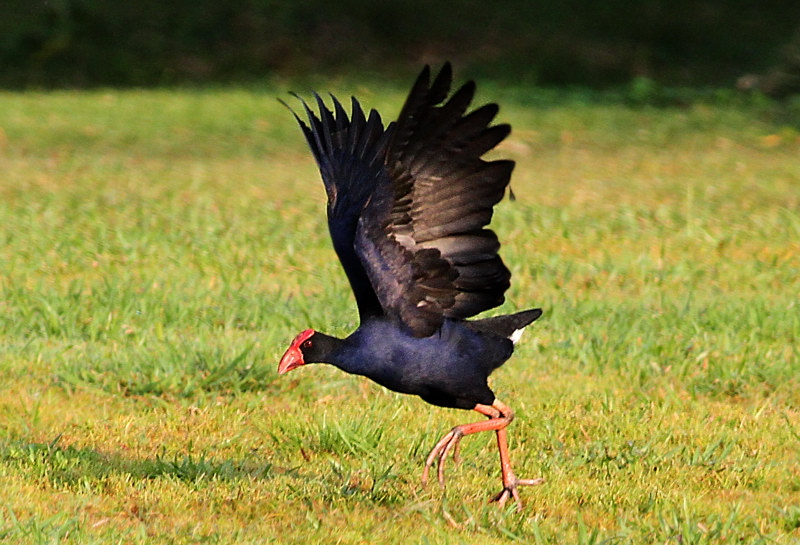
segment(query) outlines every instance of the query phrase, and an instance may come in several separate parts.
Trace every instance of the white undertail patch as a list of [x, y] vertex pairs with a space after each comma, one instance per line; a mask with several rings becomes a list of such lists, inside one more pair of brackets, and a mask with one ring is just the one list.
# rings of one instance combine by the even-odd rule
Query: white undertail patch
[[517, 344], [520, 339], [521, 338], [525, 328], [523, 327], [524, 328], [516, 329], [508, 338], [511, 340], [513, 344]]

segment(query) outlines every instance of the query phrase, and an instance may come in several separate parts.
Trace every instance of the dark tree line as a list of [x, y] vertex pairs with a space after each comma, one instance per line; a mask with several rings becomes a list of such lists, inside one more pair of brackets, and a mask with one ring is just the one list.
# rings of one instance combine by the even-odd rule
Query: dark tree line
[[[415, 72], [420, 62], [439, 62], [447, 57], [483, 76], [553, 85], [571, 84], [603, 86], [629, 82], [632, 78], [646, 77], [667, 85], [733, 85], [742, 74], [763, 74], [782, 66], [793, 66], [785, 50], [800, 25], [800, 2], [768, 0], [758, 2], [739, 0], [629, 0], [534, 2], [527, 0], [459, 0], [452, 2], [343, 0], [337, 3], [319, 0], [139, 0], [131, 3], [114, 0], [4, 0], [0, 25], [0, 84], [8, 87], [43, 86], [142, 85], [183, 82], [234, 81], [277, 74], [332, 73], [374, 73]], [[752, 79], [753, 86], [764, 86], [765, 79]]]

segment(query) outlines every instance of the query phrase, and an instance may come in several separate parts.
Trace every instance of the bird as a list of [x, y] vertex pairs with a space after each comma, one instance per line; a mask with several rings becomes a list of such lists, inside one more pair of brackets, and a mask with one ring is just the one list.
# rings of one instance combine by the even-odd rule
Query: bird
[[510, 124], [492, 124], [500, 108], [494, 102], [469, 110], [477, 85], [470, 79], [451, 94], [452, 66], [446, 61], [433, 79], [430, 66], [425, 65], [412, 87], [396, 121], [385, 125], [375, 108], [367, 114], [354, 96], [349, 116], [338, 98], [330, 94], [332, 108], [315, 92], [316, 111], [297, 94], [292, 93], [302, 106], [299, 114], [284, 102], [301, 128], [319, 170], [327, 196], [327, 220], [332, 243], [352, 289], [359, 315], [359, 325], [347, 338], [337, 338], [309, 328], [296, 335], [282, 357], [277, 370], [281, 375], [310, 363], [329, 363], [345, 372], [366, 377], [392, 391], [414, 395], [435, 406], [476, 411], [487, 419], [454, 427], [437, 442], [425, 461], [422, 480], [424, 486], [435, 463], [439, 484], [445, 486], [444, 464], [450, 453], [456, 462], [462, 437], [484, 431], [495, 431], [501, 464], [502, 490], [491, 499], [503, 506], [510, 497], [522, 508], [518, 487], [540, 484], [544, 479], [517, 479], [510, 463], [506, 428], [514, 418], [513, 410], [497, 398], [486, 382], [490, 374], [509, 359], [524, 328], [543, 315], [540, 308], [480, 319], [467, 319], [503, 304], [512, 275], [499, 255], [500, 242], [489, 226], [495, 205], [504, 197], [515, 163], [508, 159], [485, 160], [481, 157], [510, 135]]

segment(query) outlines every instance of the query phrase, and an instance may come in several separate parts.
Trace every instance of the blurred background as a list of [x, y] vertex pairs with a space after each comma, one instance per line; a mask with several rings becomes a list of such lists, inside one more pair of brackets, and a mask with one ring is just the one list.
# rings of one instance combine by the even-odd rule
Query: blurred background
[[597, 3], [584, 0], [539, 1], [519, 0], [400, 1], [328, 0], [141, 0], [133, 2], [114, 0], [4, 0], [0, 22], [0, 83], [4, 88], [130, 86], [248, 82], [266, 78], [348, 74], [407, 75], [417, 71], [421, 63], [438, 63], [448, 58], [469, 75], [547, 86], [577, 85], [603, 88], [645, 78], [663, 85], [755, 88], [778, 97], [800, 90], [800, 3], [796, 0], [605, 0]]

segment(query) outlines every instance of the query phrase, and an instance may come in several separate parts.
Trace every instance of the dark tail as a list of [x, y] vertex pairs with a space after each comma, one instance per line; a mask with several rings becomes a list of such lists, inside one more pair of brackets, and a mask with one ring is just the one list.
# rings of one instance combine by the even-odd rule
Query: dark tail
[[522, 329], [537, 319], [542, 315], [542, 309], [531, 309], [508, 315], [504, 315], [466, 322], [468, 326], [477, 331], [484, 332], [489, 332], [503, 337], [510, 338], [515, 331]]

